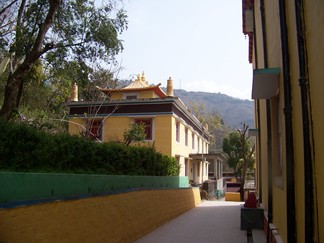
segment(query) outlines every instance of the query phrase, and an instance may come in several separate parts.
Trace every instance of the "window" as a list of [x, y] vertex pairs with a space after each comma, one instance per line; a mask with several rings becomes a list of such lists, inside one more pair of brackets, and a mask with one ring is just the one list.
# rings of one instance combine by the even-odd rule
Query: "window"
[[176, 121], [176, 141], [179, 142], [180, 142], [180, 122]]
[[197, 166], [197, 176], [200, 177], [200, 163], [198, 162], [196, 166]]
[[102, 122], [101, 118], [100, 120], [94, 120], [92, 119], [88, 121], [88, 126], [89, 130], [87, 131], [90, 131], [90, 138], [94, 139], [98, 139], [101, 140], [102, 138]]
[[188, 128], [185, 128], [185, 145], [188, 146]]
[[134, 122], [138, 124], [143, 124], [145, 128], [146, 140], [151, 140], [153, 139], [152, 126], [152, 120], [151, 118], [148, 118], [144, 119], [135, 119]]
[[131, 100], [134, 99], [138, 99], [138, 93], [123, 93], [123, 99]]
[[133, 99], [137, 99], [137, 96], [135, 95], [130, 95], [126, 96], [126, 99], [130, 100]]
[[185, 176], [188, 176], [188, 166], [189, 162], [188, 164], [188, 158], [185, 158]]
[[196, 134], [192, 133], [192, 149], [195, 149], [195, 135]]
[[200, 147], [200, 138], [197, 138], [198, 149], [198, 153], [199, 153]]

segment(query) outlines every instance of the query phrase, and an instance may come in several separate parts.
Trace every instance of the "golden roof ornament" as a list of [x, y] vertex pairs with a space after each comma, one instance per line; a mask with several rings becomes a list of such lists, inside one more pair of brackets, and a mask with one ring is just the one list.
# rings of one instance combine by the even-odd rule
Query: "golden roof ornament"
[[143, 82], [145, 82], [145, 75], [143, 70], [141, 80]]
[[72, 88], [70, 100], [72, 102], [78, 102], [78, 86], [75, 82], [72, 86]]
[[144, 71], [142, 73], [141, 81], [144, 83], [148, 84], [148, 80], [146, 80], [146, 77]]
[[174, 96], [173, 87], [173, 81], [170, 76], [169, 79], [167, 81], [167, 95], [170, 96]]
[[139, 75], [138, 73], [137, 78], [135, 81], [140, 81], [141, 79], [140, 73]]

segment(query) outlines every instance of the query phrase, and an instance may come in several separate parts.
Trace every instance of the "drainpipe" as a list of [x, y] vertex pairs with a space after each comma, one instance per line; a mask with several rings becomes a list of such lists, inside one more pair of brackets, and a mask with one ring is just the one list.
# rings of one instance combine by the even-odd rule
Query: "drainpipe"
[[[260, 103], [259, 99], [256, 100], [257, 118], [258, 132], [257, 141], [256, 141], [258, 145], [258, 163], [259, 161], [258, 168], [258, 189], [259, 203], [262, 203], [262, 172], [261, 153], [261, 136], [260, 117]], [[258, 61], [257, 49], [256, 32], [255, 24], [254, 24], [253, 28], [254, 42], [254, 50], [255, 68], [257, 69], [259, 68]], [[253, 7], [253, 23], [255, 23], [255, 5]]]
[[[271, 134], [271, 120], [270, 101], [268, 98], [266, 101], [266, 106], [267, 128], [267, 142], [268, 164], [268, 216], [267, 214], [268, 220], [267, 241], [268, 242], [269, 241], [270, 231], [270, 223], [272, 223], [273, 216], [272, 189], [272, 154], [271, 139], [272, 141]], [[268, 68], [267, 44], [266, 33], [265, 16], [264, 1], [265, 0], [260, 0], [260, 8], [261, 18], [262, 34], [263, 44], [264, 64], [264, 68]]]
[[295, 179], [294, 166], [294, 153], [293, 140], [292, 117], [291, 90], [290, 73], [289, 47], [288, 44], [288, 33], [286, 21], [286, 8], [285, 1], [278, 0], [279, 8], [280, 25], [282, 53], [283, 85], [284, 83], [284, 109], [283, 109], [285, 117], [286, 159], [286, 190], [287, 199], [286, 204], [287, 216], [287, 242], [292, 243], [296, 242], [296, 228], [295, 205], [295, 184], [294, 177]]
[[314, 242], [315, 233], [314, 228], [314, 210], [313, 173], [313, 163], [314, 163], [311, 152], [310, 132], [309, 111], [309, 107], [308, 86], [309, 82], [308, 77], [307, 49], [306, 47], [304, 13], [304, 0], [295, 0], [295, 9], [298, 46], [299, 66], [299, 81], [301, 96], [302, 115], [303, 125], [303, 139], [304, 157], [305, 201], [305, 242]]

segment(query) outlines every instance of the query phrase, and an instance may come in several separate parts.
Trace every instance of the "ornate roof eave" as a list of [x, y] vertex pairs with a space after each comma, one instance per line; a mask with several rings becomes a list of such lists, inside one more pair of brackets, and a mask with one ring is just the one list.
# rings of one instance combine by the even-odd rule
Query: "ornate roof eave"
[[[252, 63], [253, 55], [253, 30], [250, 30], [247, 26], [247, 19], [252, 17], [253, 16], [254, 2], [253, 0], [243, 0], [242, 5], [242, 28], [244, 35], [248, 35], [249, 39], [249, 49], [248, 54], [249, 58], [249, 62]], [[246, 16], [247, 12], [253, 13], [252, 14], [252, 16]], [[252, 24], [254, 24], [252, 19], [251, 18]]]

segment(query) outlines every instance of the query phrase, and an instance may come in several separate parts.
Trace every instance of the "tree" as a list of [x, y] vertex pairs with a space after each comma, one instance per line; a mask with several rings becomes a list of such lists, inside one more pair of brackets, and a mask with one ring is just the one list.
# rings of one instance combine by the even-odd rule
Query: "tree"
[[233, 169], [235, 177], [237, 178], [240, 176], [239, 173], [239, 165], [240, 161], [242, 158], [242, 151], [240, 139], [240, 134], [237, 132], [233, 132], [223, 139], [223, 146], [222, 148], [225, 153], [229, 156], [228, 161], [228, 163], [229, 167]]
[[[94, 1], [86, 0], [73, 0], [69, 1], [63, 0], [10, 0], [12, 1], [5, 0], [0, 2], [0, 59], [10, 57], [10, 71], [6, 82], [4, 98], [0, 113], [0, 117], [9, 120], [15, 108], [18, 108], [24, 88], [25, 80], [33, 66], [40, 60], [58, 64], [64, 61], [75, 61], [79, 63], [84, 63], [87, 67], [90, 62], [100, 67], [102, 62], [107, 63], [114, 62], [114, 57], [118, 52], [122, 50], [122, 42], [118, 39], [118, 35], [127, 27], [127, 17], [123, 9], [115, 11], [114, 0], [107, 4], [97, 7]], [[109, 17], [114, 14], [114, 18]]]
[[240, 197], [242, 202], [244, 199], [244, 188], [246, 176], [246, 173], [249, 166], [253, 166], [253, 162], [254, 162], [253, 158], [254, 150], [254, 145], [252, 146], [250, 141], [249, 140], [249, 136], [246, 135], [249, 126], [244, 123], [243, 124], [243, 128], [240, 130], [238, 130], [240, 136], [240, 140], [242, 152], [242, 178], [240, 188]]
[[244, 188], [246, 176], [247, 169], [253, 167], [254, 160], [253, 156], [254, 152], [254, 146], [249, 139], [249, 136], [247, 136], [247, 131], [249, 126], [244, 123], [242, 129], [238, 129], [237, 132], [233, 132], [228, 135], [230, 136], [223, 138], [223, 151], [229, 155], [228, 163], [231, 169], [232, 167], [237, 178], [239, 174], [241, 183], [240, 188], [240, 195], [242, 202], [244, 199]]
[[125, 131], [123, 135], [125, 144], [128, 145], [133, 142], [140, 142], [145, 141], [146, 136], [145, 129], [145, 125], [142, 123], [132, 123], [129, 129]]
[[209, 151], [211, 153], [220, 151], [222, 147], [222, 145], [223, 137], [231, 131], [233, 131], [231, 129], [224, 125], [224, 122], [222, 116], [216, 110], [207, 112], [206, 109], [206, 104], [204, 103], [199, 103], [191, 101], [190, 100], [189, 105], [191, 111], [197, 118], [202, 124], [208, 124], [208, 130], [211, 135], [212, 135], [210, 140]]

